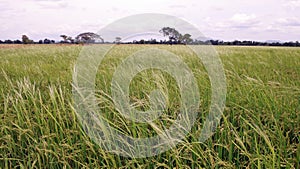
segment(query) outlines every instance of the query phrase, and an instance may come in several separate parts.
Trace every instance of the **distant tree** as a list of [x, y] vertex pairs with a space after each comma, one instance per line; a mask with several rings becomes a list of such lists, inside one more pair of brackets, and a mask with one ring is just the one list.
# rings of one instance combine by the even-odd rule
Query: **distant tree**
[[181, 42], [185, 44], [189, 44], [194, 41], [192, 40], [194, 39], [192, 39], [190, 34], [183, 34], [185, 35], [180, 35], [179, 40]]
[[43, 40], [39, 40], [38, 42], [39, 44], [43, 44]]
[[121, 39], [123, 38], [119, 37], [116, 37], [115, 39], [115, 43], [120, 44], [121, 43]]
[[143, 39], [142, 38], [139, 42], [139, 44], [145, 44], [145, 40]]
[[87, 33], [82, 33], [80, 34], [75, 38], [78, 43], [92, 43], [99, 42], [103, 43], [104, 41], [102, 37], [101, 39], [101, 36], [97, 34], [90, 32], [85, 32]]
[[51, 42], [51, 40], [50, 40], [46, 38], [47, 39], [44, 39], [43, 43], [46, 44], [50, 44]]
[[31, 41], [27, 35], [22, 35], [22, 43], [25, 44], [30, 44], [34, 43], [32, 39]]
[[22, 35], [22, 41], [24, 44], [28, 44], [29, 40], [29, 39], [27, 35]]
[[158, 44], [157, 40], [155, 39], [151, 39], [150, 42], [150, 44]]
[[13, 41], [9, 39], [7, 40], [5, 40], [4, 43], [7, 44], [13, 44]]
[[169, 42], [172, 44], [173, 43], [178, 43], [179, 39], [181, 35], [175, 28], [165, 27], [163, 28], [159, 31], [159, 32], [163, 34], [163, 36], [167, 36], [169, 38]]
[[242, 41], [236, 40], [232, 42], [234, 46], [235, 45], [240, 45], [242, 43], [240, 42]]
[[16, 44], [22, 44], [22, 41], [18, 40], [14, 40], [13, 43]]
[[209, 40], [209, 43], [212, 45], [218, 45], [219, 44], [219, 40]]
[[68, 36], [66, 35], [60, 35], [61, 38], [63, 38], [63, 42], [66, 43], [67, 43], [67, 40]]
[[76, 41], [70, 36], [68, 36], [67, 39], [68, 42], [73, 43]]
[[74, 39], [70, 36], [64, 35], [60, 35], [61, 38], [63, 38], [63, 41], [60, 42], [64, 43], [74, 43]]

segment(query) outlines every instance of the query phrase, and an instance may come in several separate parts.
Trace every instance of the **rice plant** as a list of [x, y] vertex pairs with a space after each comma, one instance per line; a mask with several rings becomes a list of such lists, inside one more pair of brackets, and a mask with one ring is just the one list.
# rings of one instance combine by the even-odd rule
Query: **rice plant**
[[[156, 45], [157, 48], [171, 51], [181, 57], [193, 72], [198, 84], [201, 96], [199, 112], [201, 112], [191, 132], [174, 148], [156, 156], [145, 158], [127, 158], [108, 152], [88, 137], [79, 122], [73, 105], [72, 94], [72, 77], [73, 67], [83, 46], [69, 45], [17, 45], [0, 49], [0, 168], [292, 168], [300, 168], [300, 65], [300, 48], [250, 47], [215, 47], [224, 65], [227, 81], [227, 96], [226, 107], [220, 124], [212, 137], [202, 143], [198, 141], [199, 134], [208, 111], [211, 98], [211, 90], [208, 75], [200, 60], [194, 55], [184, 51], [184, 46], [176, 45], [171, 46], [163, 45]], [[159, 131], [171, 125], [177, 115], [180, 99], [178, 88], [174, 79], [166, 73], [158, 70], [146, 70], [137, 74], [130, 85], [130, 98], [131, 104], [141, 111], [149, 108], [149, 96], [152, 89], [161, 88], [168, 97], [167, 104], [168, 108], [159, 119], [150, 124], [136, 123], [125, 118], [118, 113], [111, 98], [111, 92], [110, 87], [113, 74], [117, 67], [127, 55], [141, 49], [148, 47], [147, 45], [117, 45], [113, 50], [109, 52], [99, 67], [96, 80], [96, 94], [98, 105], [111, 125], [123, 133], [135, 137], [148, 137], [156, 135]]]

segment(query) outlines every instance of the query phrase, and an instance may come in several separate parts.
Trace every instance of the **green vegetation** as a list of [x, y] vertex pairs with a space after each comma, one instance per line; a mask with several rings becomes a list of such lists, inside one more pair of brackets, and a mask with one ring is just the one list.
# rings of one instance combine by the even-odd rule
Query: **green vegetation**
[[[184, 50], [185, 46], [175, 45], [171, 46], [163, 45], [155, 45], [154, 47], [169, 50], [180, 56], [191, 69], [198, 81], [201, 97], [201, 114], [191, 133], [175, 148], [157, 156], [141, 159], [124, 158], [104, 151], [83, 132], [72, 106], [72, 74], [73, 68], [82, 46], [70, 45], [27, 45], [0, 46], [0, 168], [146, 168], [300, 168], [300, 54], [300, 48], [250, 47], [225, 47], [217, 46], [216, 48], [224, 65], [228, 87], [226, 107], [221, 122], [212, 138], [203, 143], [196, 142], [204, 119], [208, 111], [210, 99], [210, 84], [206, 73], [200, 61], [194, 56]], [[147, 47], [146, 45], [116, 45], [114, 49], [110, 51], [99, 68], [97, 76], [97, 96], [99, 100], [99, 106], [118, 130], [135, 137], [155, 136], [155, 130], [146, 124], [138, 124], [125, 119], [118, 114], [108, 96], [110, 92], [110, 83], [113, 73], [117, 66], [127, 55], [140, 49]], [[171, 120], [175, 118], [179, 103], [178, 90], [174, 79], [159, 70], [148, 70], [140, 73], [134, 78], [131, 84], [131, 101], [141, 110], [146, 109], [149, 105], [147, 98], [151, 90], [160, 87], [167, 91], [169, 96], [168, 105], [170, 109], [163, 115], [161, 123], [154, 121], [158, 128], [162, 130], [164, 125], [168, 126]]]

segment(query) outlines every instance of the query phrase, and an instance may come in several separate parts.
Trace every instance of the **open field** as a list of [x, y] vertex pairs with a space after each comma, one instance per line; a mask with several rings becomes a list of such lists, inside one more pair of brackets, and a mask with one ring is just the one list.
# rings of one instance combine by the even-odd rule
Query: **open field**
[[[210, 100], [210, 84], [206, 72], [201, 63], [195, 56], [185, 53], [182, 46], [162, 46], [156, 45], [155, 47], [171, 51], [180, 56], [191, 69], [196, 77], [201, 96], [201, 116], [186, 139], [175, 148], [159, 155], [142, 159], [133, 159], [121, 157], [105, 151], [91, 141], [81, 128], [72, 105], [72, 69], [83, 46], [69, 45], [11, 45], [0, 47], [0, 168], [146, 168], [296, 168], [300, 168], [300, 48], [266, 47], [239, 47], [219, 46], [215, 47], [224, 65], [227, 81], [227, 94], [226, 107], [221, 122], [212, 138], [203, 143], [197, 141], [204, 118], [208, 111]], [[99, 101], [99, 106], [103, 111], [106, 117], [121, 131], [134, 137], [144, 137], [156, 135], [155, 130], [146, 124], [134, 123], [121, 117], [114, 108], [113, 103], [105, 96], [110, 94], [110, 83], [114, 70], [126, 55], [146, 47], [142, 45], [117, 45], [107, 56], [99, 68], [96, 81]], [[157, 87], [168, 89], [169, 98], [168, 103], [169, 109], [162, 118], [163, 123], [156, 122], [157, 128], [163, 129], [163, 124], [168, 126], [176, 116], [179, 102], [178, 89], [174, 80], [166, 74], [156, 70], [149, 70], [138, 74], [133, 80], [130, 87], [131, 101], [140, 109], [146, 109], [150, 106], [147, 99], [148, 93]]]

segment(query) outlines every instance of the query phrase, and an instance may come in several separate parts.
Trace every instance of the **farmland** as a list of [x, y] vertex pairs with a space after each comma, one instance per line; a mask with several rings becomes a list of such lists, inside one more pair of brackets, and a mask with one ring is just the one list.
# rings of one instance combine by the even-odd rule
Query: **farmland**
[[[107, 152], [89, 138], [82, 129], [75, 112], [72, 99], [72, 78], [73, 68], [83, 46], [76, 45], [1, 45], [0, 51], [0, 168], [115, 168], [261, 168], [300, 168], [300, 48], [284, 47], [247, 47], [219, 46], [215, 47], [224, 66], [227, 83], [227, 91], [226, 106], [220, 123], [214, 135], [203, 143], [198, 142], [199, 131], [208, 112], [210, 100], [210, 85], [208, 76], [200, 60], [195, 56], [184, 51], [184, 45], [153, 45], [154, 47], [170, 51], [181, 57], [191, 69], [197, 81], [201, 97], [201, 105], [200, 109], [202, 113], [191, 131], [182, 142], [172, 149], [157, 156], [137, 159], [123, 157]], [[146, 124], [136, 124], [120, 116], [106, 95], [110, 95], [110, 82], [115, 69], [127, 55], [151, 45], [116, 45], [99, 66], [96, 82], [97, 97], [100, 101], [99, 106], [103, 111], [105, 116], [121, 131], [134, 137], [149, 137], [157, 134]], [[175, 118], [179, 103], [178, 88], [174, 79], [163, 72], [156, 70], [142, 71], [131, 81], [130, 92], [131, 100], [140, 109], [146, 109], [150, 106], [146, 96], [157, 86], [168, 89], [169, 101], [169, 110], [162, 117], [165, 125], [169, 125], [170, 121]], [[163, 129], [162, 123], [157, 123], [158, 129]], [[159, 80], [159, 85], [153, 83]]]

